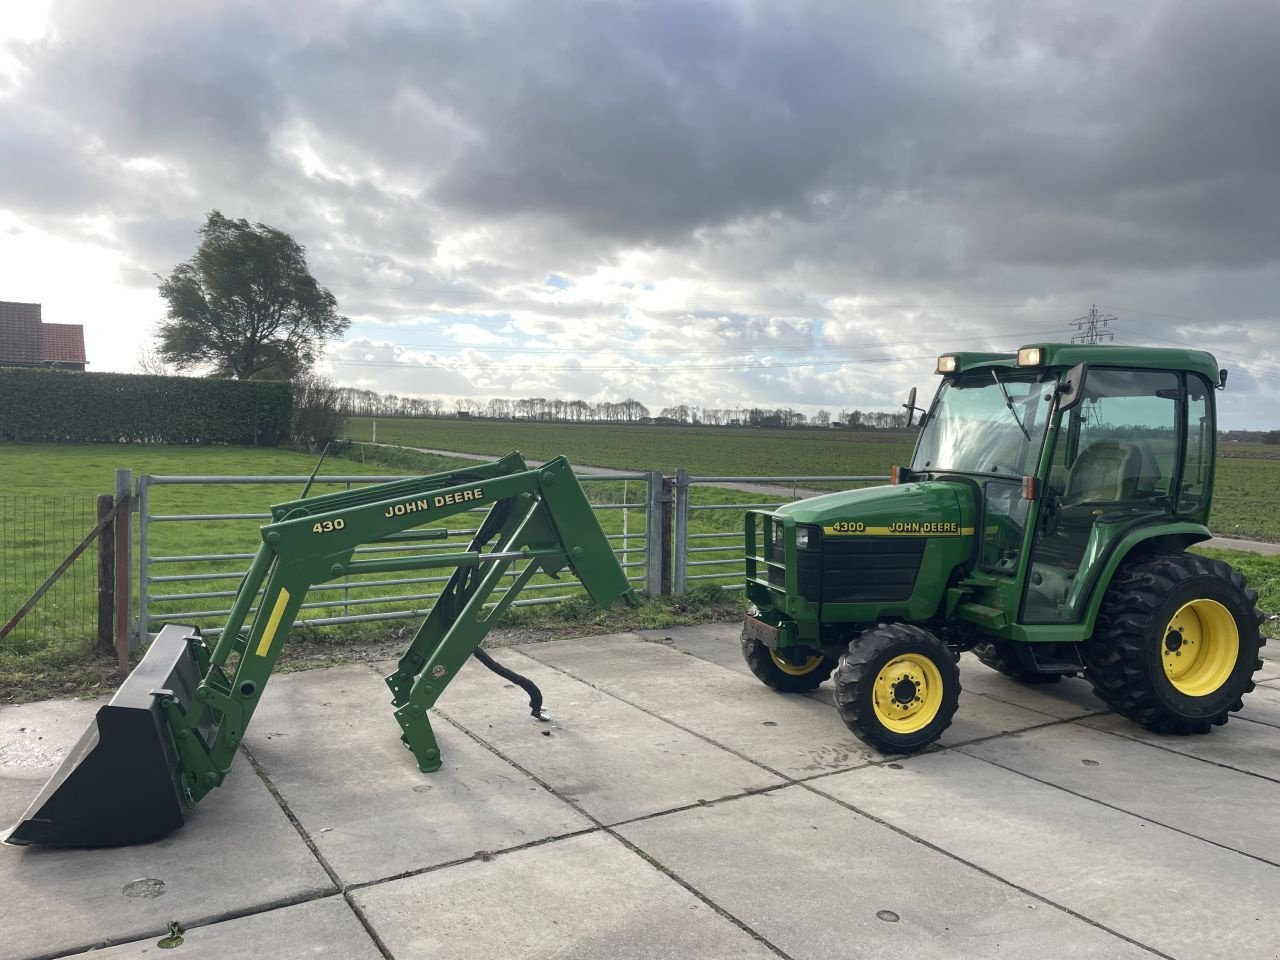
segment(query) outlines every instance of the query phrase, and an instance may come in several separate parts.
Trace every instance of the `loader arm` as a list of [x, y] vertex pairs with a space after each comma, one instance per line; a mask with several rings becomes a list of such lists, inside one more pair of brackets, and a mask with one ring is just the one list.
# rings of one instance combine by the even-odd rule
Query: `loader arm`
[[[635, 604], [635, 595], [568, 462], [562, 457], [530, 470], [518, 453], [493, 463], [273, 505], [271, 522], [261, 528], [262, 543], [239, 588], [226, 625], [211, 650], [193, 629], [167, 626], [116, 695], [8, 838], [9, 842], [88, 846], [141, 842], [161, 836], [182, 822], [182, 813], [224, 780], [282, 649], [289, 628], [312, 587], [345, 576], [455, 568], [439, 598], [387, 681], [403, 739], [424, 773], [439, 769], [442, 760], [427, 713], [497, 620], [534, 576], [572, 569], [595, 602], [606, 607], [621, 598]], [[356, 547], [372, 544], [403, 547], [449, 538], [448, 529], [428, 525], [485, 505], [490, 508], [464, 551], [419, 551], [356, 559]], [[119, 780], [115, 758], [127, 755], [144, 766], [132, 804], [101, 804], [101, 793], [131, 789]], [[132, 722], [131, 733], [118, 734], [102, 720], [104, 711]], [[115, 809], [117, 818], [110, 826], [92, 817], [92, 809]], [[153, 726], [159, 743], [123, 742], [117, 737], [148, 739]], [[131, 826], [120, 824], [118, 811], [132, 806]], [[151, 722], [126, 711], [151, 711]], [[164, 788], [164, 761], [173, 791]]]

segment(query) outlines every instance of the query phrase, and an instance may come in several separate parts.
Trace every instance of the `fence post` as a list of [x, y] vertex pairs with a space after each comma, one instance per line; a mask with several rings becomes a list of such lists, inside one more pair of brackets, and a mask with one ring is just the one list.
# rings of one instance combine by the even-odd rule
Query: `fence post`
[[138, 500], [139, 526], [138, 549], [138, 612], [136, 632], [130, 644], [130, 650], [136, 650], [149, 642], [148, 591], [149, 529], [149, 475], [142, 475], [138, 481]]
[[663, 477], [662, 481], [660, 535], [661, 567], [660, 584], [660, 593], [664, 596], [670, 596], [672, 592], [672, 516], [674, 503], [673, 488], [673, 478]]
[[[350, 616], [349, 608], [350, 578], [349, 574], [344, 574], [343, 581], [343, 617]], [[345, 485], [345, 489], [348, 493], [351, 489], [351, 484], [348, 480]]]
[[114, 637], [119, 674], [123, 680], [128, 671], [128, 655], [130, 639], [130, 616], [132, 597], [131, 556], [133, 499], [132, 494], [132, 474], [130, 469], [117, 469], [115, 473], [116, 492], [115, 499], [119, 509], [115, 524], [115, 537], [114, 576], [116, 593]]
[[672, 593], [677, 596], [683, 596], [686, 590], [689, 506], [689, 486], [688, 475], [684, 468], [678, 468], [675, 478], [674, 524], [675, 528], [673, 554], [674, 572]]
[[[114, 651], [115, 545], [115, 522], [105, 523], [99, 536], [97, 559], [98, 599], [97, 636], [97, 653], [110, 654]], [[102, 494], [97, 497], [97, 519], [100, 524], [109, 519], [114, 509], [115, 503], [113, 494]]]
[[661, 505], [663, 478], [661, 472], [653, 471], [647, 474], [645, 522], [645, 592], [650, 596], [658, 596], [661, 591], [661, 537], [659, 532], [661, 525]]

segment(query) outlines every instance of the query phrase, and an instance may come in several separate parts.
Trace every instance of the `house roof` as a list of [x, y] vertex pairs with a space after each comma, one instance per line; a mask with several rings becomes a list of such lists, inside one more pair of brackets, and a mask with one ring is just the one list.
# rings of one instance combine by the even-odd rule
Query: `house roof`
[[85, 351], [83, 326], [78, 324], [42, 323], [40, 329], [42, 345], [40, 358], [43, 363], [62, 362], [83, 364], [87, 363]]
[[39, 366], [37, 365], [65, 363], [82, 365], [87, 363], [84, 341], [83, 325], [41, 322], [41, 304], [0, 301], [0, 363]]
[[42, 361], [41, 309], [39, 304], [0, 301], [0, 361], [38, 364]]

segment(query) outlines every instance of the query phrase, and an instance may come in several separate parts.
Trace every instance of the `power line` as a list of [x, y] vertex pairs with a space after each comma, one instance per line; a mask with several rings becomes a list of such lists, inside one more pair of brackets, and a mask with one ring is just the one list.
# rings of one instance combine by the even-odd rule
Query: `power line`
[[[1217, 358], [1227, 358], [1245, 368], [1254, 379], [1271, 384], [1280, 385], [1280, 366], [1260, 361], [1234, 352], [1214, 349], [1210, 351]], [[1121, 333], [1122, 337], [1131, 342], [1155, 341], [1189, 349], [1207, 349], [1204, 345], [1191, 343], [1150, 334], [1144, 332], [1138, 335]]]
[[[709, 301], [684, 301], [682, 305], [658, 309], [653, 312], [674, 312], [696, 310], [707, 312], [753, 308], [800, 310], [827, 309], [828, 304], [793, 300], [787, 301], [763, 301], [730, 303], [722, 300]], [[430, 287], [413, 285], [391, 286], [339, 281], [328, 281], [321, 286], [382, 291], [390, 292], [491, 298], [495, 296], [494, 291], [453, 287]], [[1004, 303], [953, 303], [931, 304], [907, 303], [869, 303], [867, 309], [930, 310], [997, 309], [1019, 309], [1026, 306], [1025, 302]], [[634, 300], [613, 299], [587, 301], [602, 306], [633, 306]], [[640, 290], [635, 300], [657, 291]], [[840, 294], [825, 298], [827, 301], [848, 299]], [[546, 288], [562, 294], [566, 288]], [[556, 301], [548, 301], [545, 306], [557, 306]]]
[[[758, 359], [729, 363], [689, 364], [625, 364], [615, 363], [591, 366], [574, 366], [565, 370], [589, 372], [648, 372], [734, 370], [765, 370], [801, 367], [836, 367], [851, 364], [891, 363], [934, 359], [935, 354], [893, 357], [818, 359], [781, 362], [763, 362]], [[454, 369], [453, 365], [432, 360], [397, 359], [385, 360], [369, 360], [325, 358], [329, 365], [350, 367], [355, 366], [416, 369]], [[561, 356], [583, 351], [534, 348], [473, 348], [461, 346], [452, 349], [476, 349], [481, 352], [547, 353]], [[936, 343], [934, 338], [886, 342], [821, 346], [843, 346], [847, 348], [883, 348], [891, 346], [913, 346]], [[503, 364], [501, 370], [546, 372], [546, 365], [515, 365]], [[949, 342], [995, 339], [992, 335], [948, 338]], [[793, 348], [775, 348], [815, 350], [821, 349], [810, 344]], [[407, 346], [402, 344], [387, 343], [375, 346]], [[696, 357], [701, 352], [689, 352], [682, 355]], [[1023, 336], [1018, 340], [1023, 343], [1027, 338]], [[726, 348], [732, 353], [736, 348]]]
[[[684, 370], [697, 371], [724, 370], [767, 370], [796, 367], [816, 367], [905, 362], [936, 359], [936, 354], [918, 356], [843, 359], [824, 361], [802, 361], [771, 363], [695, 364], [691, 365], [675, 364], [647, 364], [627, 366], [616, 364], [604, 366], [578, 366], [557, 368], [557, 372], [624, 372], [629, 373], [648, 372], [661, 373]], [[451, 365], [440, 362], [383, 360], [343, 360], [325, 359], [324, 363], [337, 366], [357, 366], [414, 369], [456, 369]], [[493, 367], [498, 371], [511, 371], [548, 373], [548, 365], [513, 365], [504, 364]]]
[[[614, 343], [579, 350], [527, 347], [456, 344], [413, 343], [369, 338], [371, 347], [396, 347], [401, 349], [454, 351], [473, 350], [488, 353], [541, 354], [558, 355], [591, 352], [604, 348], [635, 351], [639, 345], [635, 341]], [[758, 347], [732, 347], [710, 348], [695, 351], [681, 350], [681, 356], [688, 358], [705, 355], [738, 354], [746, 352], [767, 353], [799, 351], [840, 350], [931, 344], [939, 342], [936, 336], [897, 341], [808, 343], [792, 345], [770, 345], [765, 351]], [[963, 337], [946, 337], [946, 343], [998, 340], [1002, 334], [983, 334]], [[1058, 324], [1023, 328], [1024, 333], [1058, 329]], [[345, 343], [349, 346], [358, 347], [358, 342], [328, 341], [332, 343]], [[1024, 336], [1020, 338], [1008, 338], [1026, 341]]]

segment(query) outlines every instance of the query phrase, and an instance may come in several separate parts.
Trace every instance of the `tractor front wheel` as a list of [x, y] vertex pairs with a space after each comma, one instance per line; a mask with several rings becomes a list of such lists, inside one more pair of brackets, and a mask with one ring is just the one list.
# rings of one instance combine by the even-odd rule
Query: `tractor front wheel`
[[955, 656], [935, 635], [918, 626], [884, 623], [863, 633], [840, 659], [835, 676], [835, 701], [843, 722], [860, 739], [883, 753], [898, 754], [918, 751], [937, 739], [950, 724], [957, 708], [961, 684]]
[[765, 645], [758, 640], [747, 636], [745, 630], [740, 640], [743, 656], [754, 675], [769, 687], [786, 693], [801, 693], [816, 689], [830, 676], [837, 662], [818, 651], [810, 651], [797, 662], [793, 662], [778, 651]]
[[1155, 732], [1178, 734], [1207, 733], [1213, 725], [1226, 724], [1229, 714], [1242, 708], [1242, 696], [1255, 688], [1251, 674], [1263, 665], [1257, 654], [1265, 641], [1259, 632], [1263, 616], [1256, 605], [1257, 597], [1242, 575], [1223, 562], [1190, 554], [1154, 555], [1126, 563], [1117, 571], [1104, 597], [1094, 634], [1083, 646], [1086, 674], [1097, 696], [1117, 712]]

